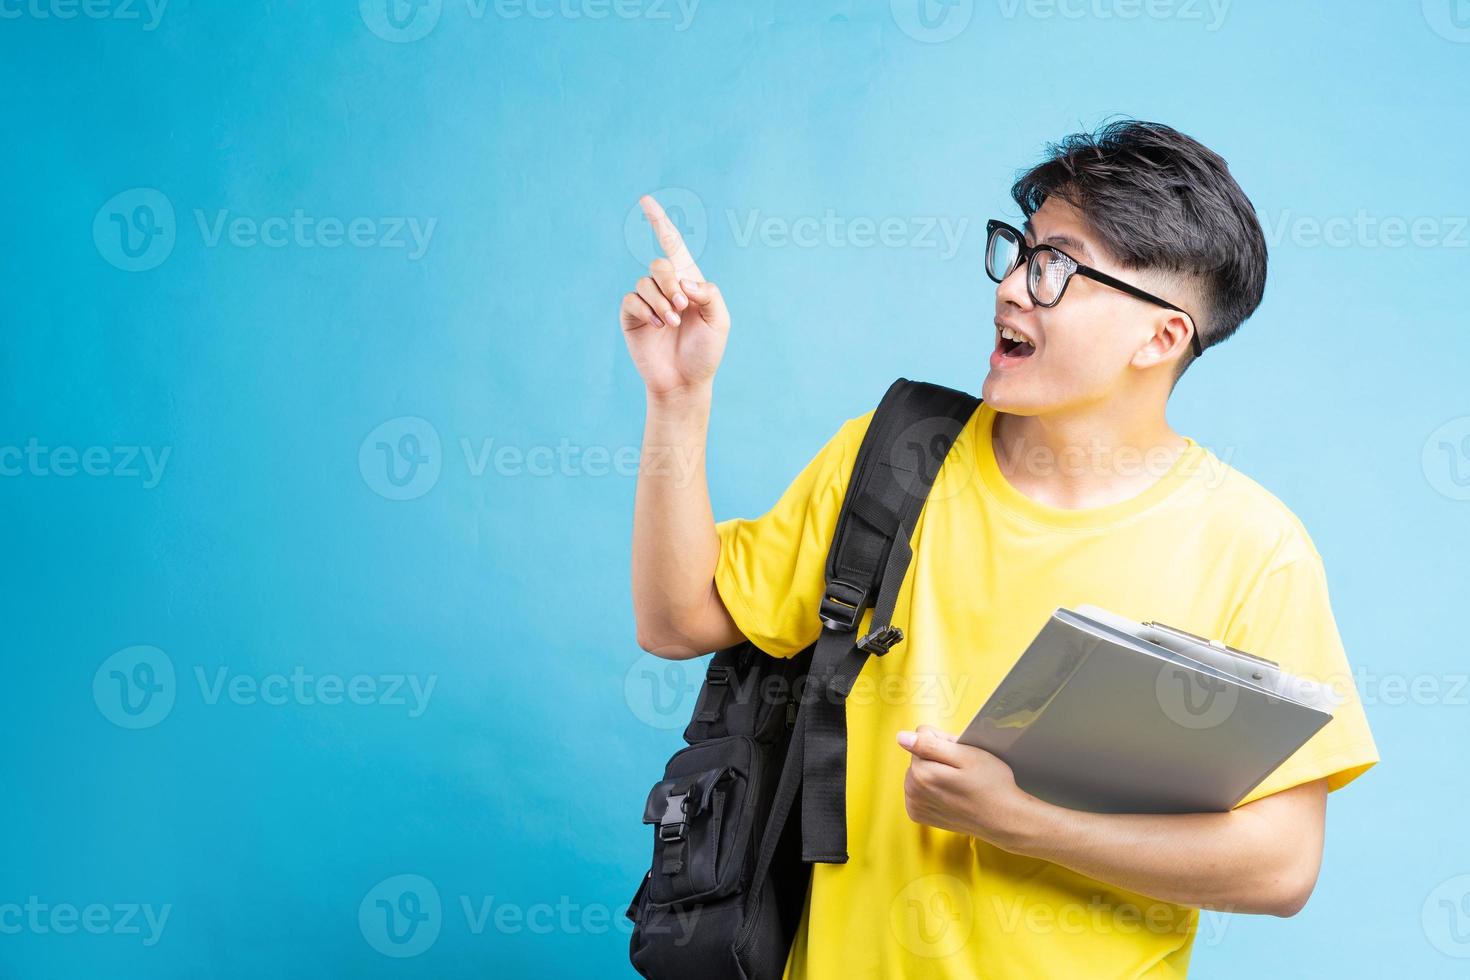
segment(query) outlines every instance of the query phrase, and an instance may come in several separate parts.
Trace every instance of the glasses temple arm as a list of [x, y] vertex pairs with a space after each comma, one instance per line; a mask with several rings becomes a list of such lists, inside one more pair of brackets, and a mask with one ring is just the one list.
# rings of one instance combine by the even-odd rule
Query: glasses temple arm
[[1191, 346], [1196, 357], [1202, 356], [1203, 350], [1193, 316], [1183, 309], [1141, 289], [1092, 268], [1078, 264], [1076, 273], [1084, 275], [1097, 281], [1159, 306], [1182, 313], [1189, 317], [1191, 324], [1194, 328], [1191, 332]]

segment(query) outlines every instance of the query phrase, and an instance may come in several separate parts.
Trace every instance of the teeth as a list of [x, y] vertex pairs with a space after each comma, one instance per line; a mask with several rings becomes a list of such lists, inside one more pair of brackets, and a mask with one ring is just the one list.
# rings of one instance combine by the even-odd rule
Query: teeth
[[1001, 327], [1000, 334], [1003, 338], [1008, 340], [1025, 343], [1029, 343], [1028, 339], [1008, 327]]

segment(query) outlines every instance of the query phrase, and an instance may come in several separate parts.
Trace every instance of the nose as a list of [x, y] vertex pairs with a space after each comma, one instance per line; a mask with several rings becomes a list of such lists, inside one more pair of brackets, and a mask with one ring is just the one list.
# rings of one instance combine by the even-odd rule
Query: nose
[[1033, 306], [1026, 283], [1028, 272], [1028, 263], [1022, 262], [1009, 273], [997, 287], [996, 295], [998, 303], [1004, 303], [1022, 310], [1030, 310]]

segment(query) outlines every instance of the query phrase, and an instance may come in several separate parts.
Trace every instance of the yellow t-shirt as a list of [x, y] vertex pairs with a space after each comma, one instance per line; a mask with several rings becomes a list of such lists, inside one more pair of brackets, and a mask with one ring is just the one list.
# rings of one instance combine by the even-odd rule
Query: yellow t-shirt
[[[1113, 887], [1050, 862], [1014, 855], [972, 837], [912, 823], [905, 811], [903, 783], [910, 756], [895, 742], [895, 732], [926, 723], [951, 732], [961, 732], [1056, 607], [1091, 603], [1136, 620], [1157, 620], [1279, 662], [1290, 673], [1329, 682], [1343, 701], [1331, 721], [1241, 803], [1324, 777], [1337, 790], [1376, 763], [1378, 756], [1332, 615], [1322, 561], [1300, 521], [1279, 500], [1193, 440], [1163, 477], [1131, 499], [1098, 508], [1067, 510], [1036, 502], [1011, 486], [997, 464], [992, 439], [993, 408], [983, 403], [956, 439], [913, 530], [913, 559], [892, 617], [906, 638], [889, 656], [870, 658], [848, 702], [848, 864], [816, 864], [807, 906], [786, 976], [838, 980], [905, 978], [1181, 978], [1186, 972], [1200, 911]], [[817, 640], [826, 552], [871, 411], [844, 423], [765, 516], [721, 521], [716, 585], [735, 622], [751, 641], [774, 656], [789, 656]]]

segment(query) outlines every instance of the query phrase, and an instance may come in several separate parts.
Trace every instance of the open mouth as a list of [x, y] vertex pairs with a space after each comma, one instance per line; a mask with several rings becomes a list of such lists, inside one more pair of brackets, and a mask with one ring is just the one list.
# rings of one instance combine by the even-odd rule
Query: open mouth
[[1035, 353], [1036, 347], [1021, 335], [1013, 331], [1008, 327], [1000, 327], [998, 335], [998, 350], [1002, 357], [1019, 359], [1028, 357]]

